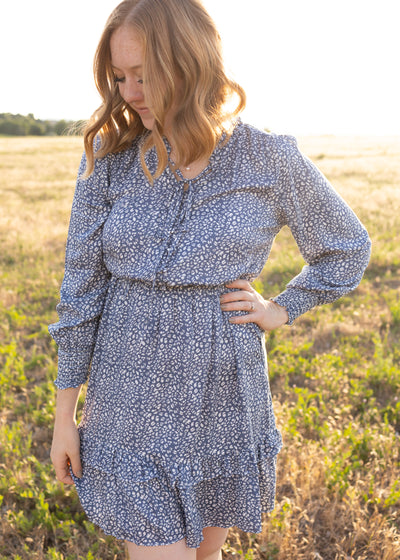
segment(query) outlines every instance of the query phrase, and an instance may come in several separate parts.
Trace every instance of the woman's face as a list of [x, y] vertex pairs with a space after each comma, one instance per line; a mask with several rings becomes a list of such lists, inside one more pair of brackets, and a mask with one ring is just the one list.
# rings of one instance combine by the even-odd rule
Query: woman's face
[[146, 104], [143, 91], [143, 50], [141, 42], [137, 33], [131, 27], [123, 26], [113, 32], [110, 40], [111, 62], [115, 77], [119, 90], [121, 96], [124, 100], [140, 117], [144, 125], [147, 129], [152, 130], [154, 123], [154, 118], [149, 108]]

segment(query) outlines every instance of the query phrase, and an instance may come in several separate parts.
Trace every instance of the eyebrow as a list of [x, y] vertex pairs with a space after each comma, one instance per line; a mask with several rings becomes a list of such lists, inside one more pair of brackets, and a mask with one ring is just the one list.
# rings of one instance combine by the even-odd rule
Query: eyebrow
[[[128, 69], [130, 70], [137, 70], [142, 68], [142, 65], [136, 65], [138, 66], [134, 66], [130, 68]], [[116, 70], [120, 70], [120, 71], [122, 70], [112, 64], [111, 65], [112, 69]]]

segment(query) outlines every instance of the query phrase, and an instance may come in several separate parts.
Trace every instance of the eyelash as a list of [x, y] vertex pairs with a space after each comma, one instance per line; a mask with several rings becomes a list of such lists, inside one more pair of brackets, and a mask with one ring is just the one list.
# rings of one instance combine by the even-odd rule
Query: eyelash
[[[120, 78], [116, 76], [114, 76], [114, 83], [116, 84], [120, 83], [124, 83], [125, 79], [126, 78]], [[143, 85], [143, 80], [141, 79], [139, 79], [138, 82], [141, 85]]]

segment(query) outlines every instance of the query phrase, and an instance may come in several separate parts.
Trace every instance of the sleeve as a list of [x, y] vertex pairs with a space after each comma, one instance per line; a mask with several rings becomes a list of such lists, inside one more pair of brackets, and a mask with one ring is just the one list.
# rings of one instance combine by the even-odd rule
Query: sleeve
[[111, 208], [107, 198], [109, 179], [109, 156], [95, 160], [95, 167], [91, 176], [86, 179], [80, 178], [86, 167], [86, 158], [84, 153], [80, 165], [72, 207], [68, 233], [65, 261], [65, 272], [61, 288], [60, 299], [57, 309], [59, 319], [57, 323], [49, 325], [49, 333], [58, 345], [58, 374], [55, 384], [59, 389], [77, 387], [87, 381], [93, 349], [95, 344], [99, 319], [101, 315], [110, 278], [110, 274], [103, 263], [102, 238], [103, 226]]
[[352, 210], [333, 188], [324, 176], [312, 162], [298, 150], [294, 137], [283, 137], [283, 145], [280, 151], [280, 176], [279, 203], [283, 224], [288, 225], [306, 263], [299, 275], [292, 279], [282, 293], [271, 299], [287, 309], [289, 317], [288, 324], [292, 325], [296, 318], [315, 306], [332, 302], [356, 288], [361, 280], [370, 258], [371, 244], [367, 231]]

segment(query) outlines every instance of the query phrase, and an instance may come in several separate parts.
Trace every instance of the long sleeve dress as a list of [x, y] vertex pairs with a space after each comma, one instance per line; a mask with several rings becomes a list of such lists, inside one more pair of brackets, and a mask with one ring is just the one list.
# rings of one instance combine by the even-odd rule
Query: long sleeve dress
[[[239, 120], [230, 138], [216, 147], [206, 168], [194, 180], [179, 181], [168, 166], [152, 187], [146, 179], [139, 161], [140, 140], [134, 141], [130, 149], [96, 160], [94, 173], [85, 180], [80, 177], [87, 161], [83, 157], [74, 196], [66, 252], [66, 265], [58, 312], [60, 321], [48, 327], [59, 348], [57, 388], [77, 387], [89, 380], [79, 429], [84, 477], [73, 479], [82, 505], [89, 518], [107, 533], [140, 545], [167, 545], [186, 537], [187, 546], [197, 548], [203, 539], [202, 530], [206, 526], [237, 527], [249, 532], [261, 532], [261, 514], [274, 508], [276, 458], [282, 444], [272, 408], [263, 331], [256, 323], [232, 324], [228, 318], [245, 312], [221, 311], [219, 295], [232, 290], [224, 285], [238, 278], [255, 280], [267, 261], [274, 238], [285, 224], [290, 228], [307, 265], [274, 300], [287, 308], [290, 324], [303, 313], [317, 305], [333, 301], [357, 287], [370, 258], [370, 239], [357, 217], [308, 158], [301, 154], [293, 137], [265, 133]], [[145, 155], [151, 172], [158, 166], [154, 148]], [[168, 153], [171, 145], [164, 139]]]

